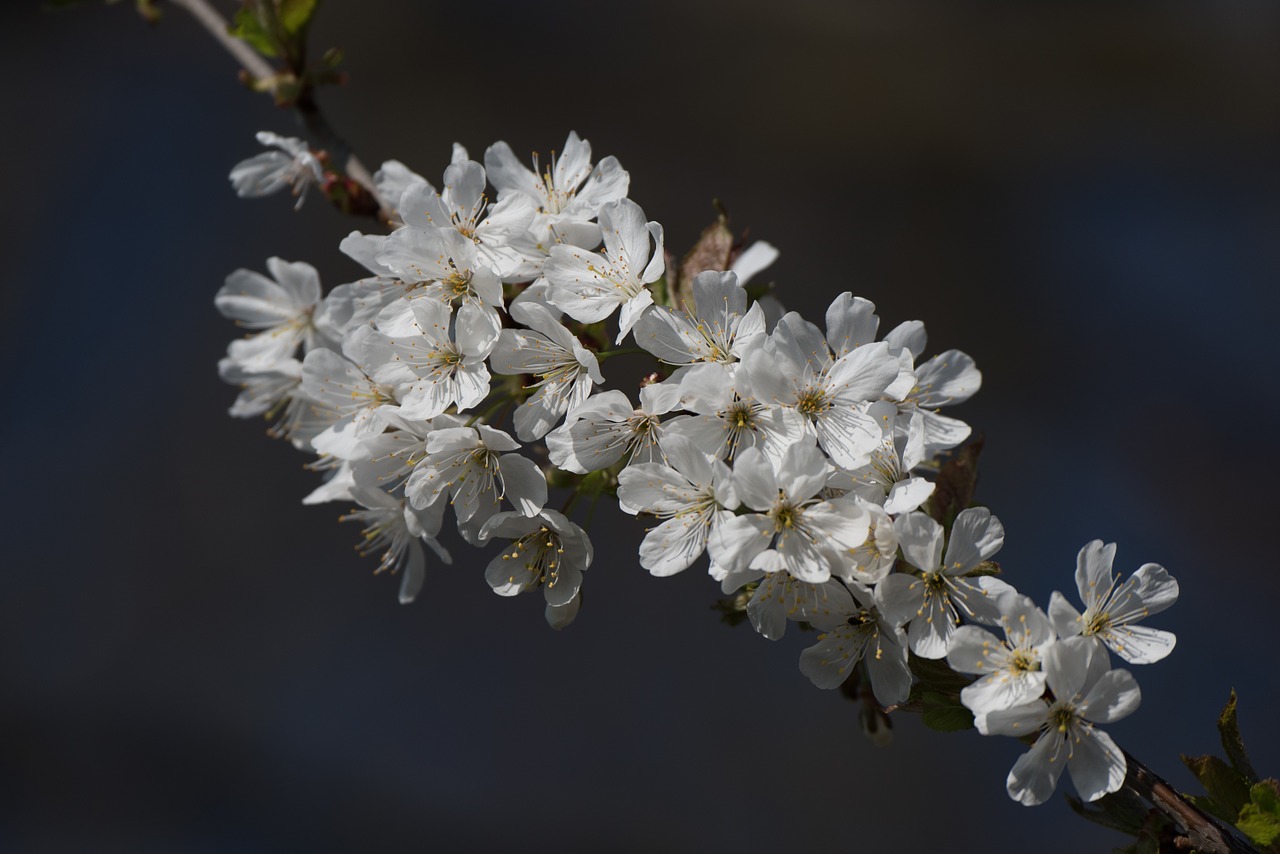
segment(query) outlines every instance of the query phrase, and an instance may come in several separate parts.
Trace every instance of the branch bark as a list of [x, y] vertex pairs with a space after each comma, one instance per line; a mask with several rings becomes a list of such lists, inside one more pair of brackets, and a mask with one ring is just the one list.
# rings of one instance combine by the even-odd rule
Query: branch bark
[[1187, 801], [1171, 786], [1143, 763], [1125, 751], [1128, 770], [1124, 786], [1151, 804], [1175, 825], [1188, 841], [1189, 847], [1203, 854], [1261, 854], [1256, 848], [1236, 836], [1216, 820]]

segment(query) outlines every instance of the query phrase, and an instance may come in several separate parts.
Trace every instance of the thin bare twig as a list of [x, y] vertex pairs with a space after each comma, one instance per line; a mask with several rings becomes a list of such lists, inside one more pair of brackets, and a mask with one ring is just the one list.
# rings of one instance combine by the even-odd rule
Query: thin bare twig
[[[336, 162], [342, 163], [344, 172], [372, 195], [379, 205], [386, 206], [377, 194], [372, 175], [347, 144], [328, 123], [307, 88], [293, 105], [300, 121], [317, 143], [330, 152]], [[269, 80], [277, 76], [277, 71], [246, 43], [230, 34], [227, 20], [205, 0], [169, 0], [172, 4], [185, 10], [231, 54], [250, 76], [258, 80]]]

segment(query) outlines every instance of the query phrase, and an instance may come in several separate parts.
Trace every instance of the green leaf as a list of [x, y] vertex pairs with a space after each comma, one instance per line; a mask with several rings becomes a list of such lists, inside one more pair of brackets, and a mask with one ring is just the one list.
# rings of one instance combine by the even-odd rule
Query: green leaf
[[1276, 780], [1268, 779], [1253, 785], [1249, 791], [1250, 801], [1241, 809], [1236, 826], [1254, 842], [1260, 845], [1270, 847], [1280, 842], [1280, 786]]
[[922, 685], [922, 689], [952, 694], [956, 694], [974, 681], [975, 677], [957, 673], [950, 668], [944, 659], [931, 660], [921, 658], [912, 653], [909, 656], [909, 668]]
[[1258, 783], [1259, 777], [1247, 757], [1237, 720], [1237, 695], [1233, 688], [1229, 699], [1218, 720], [1218, 727], [1225, 753], [1232, 766], [1250, 784]]
[[296, 35], [307, 27], [319, 3], [319, 0], [278, 0], [279, 20], [290, 35]]
[[1240, 773], [1216, 756], [1208, 755], [1197, 757], [1190, 757], [1183, 755], [1182, 760], [1202, 784], [1216, 808], [1212, 810], [1215, 814], [1238, 815], [1240, 810], [1250, 799], [1249, 785]]
[[246, 4], [237, 11], [228, 30], [230, 34], [246, 42], [264, 56], [274, 58], [280, 54], [275, 40], [255, 10], [251, 5]]
[[963, 706], [958, 695], [936, 691], [925, 690], [919, 695], [922, 708], [922, 721], [929, 728], [940, 731], [959, 731], [971, 728], [973, 724], [973, 716], [969, 709]]
[[933, 730], [945, 732], [962, 731], [972, 728], [974, 720], [971, 711], [962, 705], [931, 707], [922, 712], [921, 719], [925, 726]]

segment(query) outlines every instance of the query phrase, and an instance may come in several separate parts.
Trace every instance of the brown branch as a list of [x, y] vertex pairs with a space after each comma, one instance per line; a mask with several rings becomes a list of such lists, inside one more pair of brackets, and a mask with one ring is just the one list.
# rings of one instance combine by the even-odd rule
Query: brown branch
[[1188, 847], [1204, 854], [1261, 854], [1256, 848], [1236, 836], [1219, 822], [1187, 801], [1174, 788], [1145, 765], [1126, 751], [1125, 756], [1128, 768], [1125, 785], [1130, 791], [1147, 801], [1174, 824], [1187, 841]]

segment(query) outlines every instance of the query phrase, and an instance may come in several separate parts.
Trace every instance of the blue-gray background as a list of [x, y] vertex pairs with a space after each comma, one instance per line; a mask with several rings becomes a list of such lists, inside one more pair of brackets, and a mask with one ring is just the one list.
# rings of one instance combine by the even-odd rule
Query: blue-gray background
[[[560, 635], [544, 626], [539, 596], [501, 601], [482, 582], [486, 555], [460, 549], [410, 608], [396, 604], [396, 583], [350, 552], [357, 530], [334, 523], [342, 507], [303, 508], [298, 502], [315, 481], [298, 454], [223, 414], [235, 391], [218, 383], [213, 365], [235, 330], [213, 311], [212, 296], [227, 273], [274, 255], [316, 263], [329, 286], [359, 275], [335, 245], [353, 225], [314, 198], [296, 215], [285, 198], [238, 202], [225, 181], [231, 164], [256, 152], [254, 130], [294, 131], [290, 116], [237, 86], [231, 61], [178, 10], [152, 30], [121, 6], [47, 15], [11, 3], [0, 30], [5, 268], [0, 307], [3, 587], [0, 608], [0, 851], [473, 851], [1104, 850], [1124, 840], [1075, 818], [1061, 800], [1031, 811], [1009, 802], [1002, 783], [1021, 747], [1013, 740], [933, 733], [902, 719], [893, 746], [877, 751], [857, 731], [854, 705], [810, 685], [795, 667], [802, 638], [773, 643], [720, 624], [708, 609], [718, 591], [700, 570], [656, 580], [635, 565], [642, 525], [602, 511], [583, 615]], [[814, 318], [846, 288], [876, 301], [885, 324], [925, 319], [934, 351], [958, 346], [978, 359], [986, 386], [960, 413], [988, 437], [979, 497], [1005, 521], [1007, 578], [1045, 604], [1052, 589], [1070, 591], [1076, 550], [1093, 537], [1119, 541], [1119, 570], [1156, 560], [1181, 580], [1183, 601], [1153, 622], [1180, 634], [1171, 660], [1139, 671], [1144, 707], [1112, 734], [1179, 785], [1191, 784], [1176, 755], [1215, 748], [1214, 718], [1232, 685], [1241, 692], [1244, 730], [1260, 768], [1280, 773], [1275, 459], [1280, 208], [1280, 8], [1271, 2], [996, 3], [910, 2], [407, 3], [331, 1], [320, 15], [314, 44], [347, 48], [352, 82], [322, 101], [369, 163], [394, 156], [437, 178], [456, 139], [476, 153], [503, 137], [519, 152], [557, 148], [572, 128], [631, 170], [633, 195], [678, 249], [692, 241], [720, 197], [739, 224], [783, 250], [773, 273], [786, 304]]]

